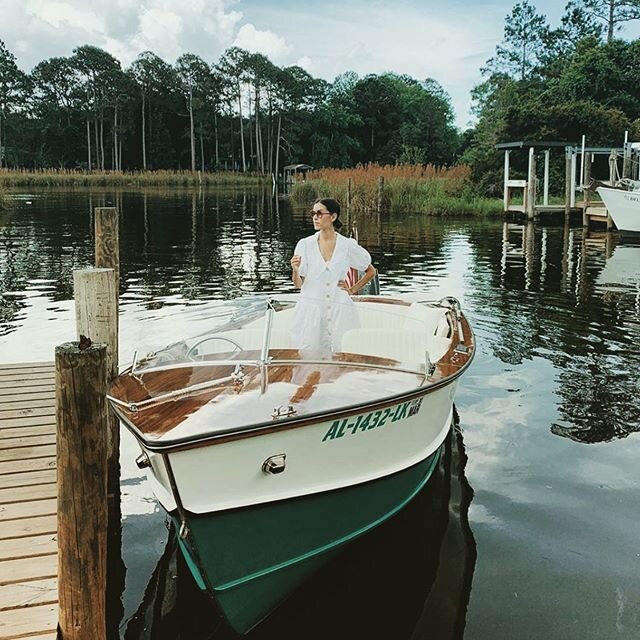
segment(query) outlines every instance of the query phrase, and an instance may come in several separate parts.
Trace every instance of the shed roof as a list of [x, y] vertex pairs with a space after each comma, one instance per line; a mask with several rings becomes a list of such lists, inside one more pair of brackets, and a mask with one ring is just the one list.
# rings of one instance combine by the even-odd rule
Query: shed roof
[[302, 164], [296, 164], [288, 165], [283, 168], [286, 171], [291, 171], [310, 170], [314, 168], [310, 165], [301, 163]]

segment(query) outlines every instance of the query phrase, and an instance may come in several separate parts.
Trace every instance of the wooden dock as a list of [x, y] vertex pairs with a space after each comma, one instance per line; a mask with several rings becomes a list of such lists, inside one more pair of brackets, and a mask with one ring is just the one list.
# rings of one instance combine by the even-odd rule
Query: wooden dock
[[56, 532], [57, 524], [55, 373], [54, 363], [0, 364], [0, 639], [55, 640], [58, 617], [58, 595], [57, 578], [58, 566]]

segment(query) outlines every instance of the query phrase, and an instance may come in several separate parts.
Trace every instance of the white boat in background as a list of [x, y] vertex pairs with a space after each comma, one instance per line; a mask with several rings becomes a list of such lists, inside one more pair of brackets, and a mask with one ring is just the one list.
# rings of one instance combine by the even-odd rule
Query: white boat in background
[[618, 230], [622, 233], [640, 233], [640, 187], [632, 190], [625, 190], [618, 188], [600, 186], [597, 190]]
[[199, 587], [211, 595], [235, 631], [245, 634], [328, 560], [339, 547], [385, 521], [411, 500], [430, 478], [452, 423], [454, 393], [476, 350], [472, 331], [456, 300], [448, 297], [429, 303], [412, 302], [401, 297], [369, 296], [356, 299], [360, 325], [344, 334], [339, 351], [321, 359], [298, 351], [289, 342], [296, 295], [257, 300], [214, 332], [175, 344], [136, 363], [115, 380], [110, 397], [113, 409], [141, 444], [140, 468], [146, 468], [155, 495], [176, 524], [180, 548]]

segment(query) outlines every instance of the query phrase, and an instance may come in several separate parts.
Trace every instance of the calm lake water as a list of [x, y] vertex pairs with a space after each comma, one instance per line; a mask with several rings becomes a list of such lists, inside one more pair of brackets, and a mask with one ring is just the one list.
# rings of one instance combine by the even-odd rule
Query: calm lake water
[[[579, 227], [521, 225], [474, 219], [437, 219], [408, 215], [359, 217], [360, 242], [371, 251], [385, 293], [412, 292], [459, 297], [475, 331], [479, 348], [473, 366], [461, 383], [456, 400], [459, 421], [433, 483], [397, 517], [355, 543], [249, 637], [264, 639], [302, 638], [485, 639], [636, 639], [640, 637], [640, 400], [640, 243], [621, 242], [614, 234], [584, 234]], [[305, 212], [263, 193], [226, 190], [198, 193], [154, 190], [133, 192], [51, 190], [15, 193], [14, 209], [0, 215], [0, 363], [52, 360], [55, 345], [75, 338], [71, 271], [93, 263], [93, 207], [114, 205], [121, 210], [121, 364], [182, 336], [202, 332], [224, 300], [258, 291], [291, 291], [289, 260], [296, 239], [313, 231]], [[234, 637], [186, 577], [165, 526], [165, 518], [134, 462], [138, 445], [123, 432], [122, 467], [124, 561], [127, 568], [121, 634], [126, 640], [177, 638], [229, 638]]]

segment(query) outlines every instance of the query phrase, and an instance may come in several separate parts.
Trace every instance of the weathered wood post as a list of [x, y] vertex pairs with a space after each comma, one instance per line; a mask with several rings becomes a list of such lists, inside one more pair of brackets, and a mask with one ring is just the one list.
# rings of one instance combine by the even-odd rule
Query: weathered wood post
[[[111, 269], [114, 273], [110, 276], [99, 276], [107, 279], [111, 277], [113, 281], [112, 285], [102, 284], [100, 289], [101, 305], [109, 305], [109, 318], [101, 318], [91, 312], [88, 307], [83, 315], [77, 310], [77, 328], [79, 333], [83, 333], [95, 341], [107, 343], [110, 382], [118, 375], [119, 321], [118, 317], [119, 309], [118, 299], [119, 289], [119, 236], [118, 209], [109, 207], [95, 208], [95, 266], [99, 269]], [[108, 482], [110, 506], [110, 521], [116, 522], [120, 526], [119, 451], [120, 440], [119, 431], [119, 422], [113, 414], [110, 419], [108, 444], [109, 456], [109, 478]], [[93, 300], [86, 300], [85, 306], [93, 304]], [[106, 300], [103, 296], [110, 296], [110, 301]], [[76, 305], [79, 299], [76, 294]]]
[[352, 178], [349, 176], [347, 184], [347, 200], [346, 204], [347, 216], [347, 229], [351, 230], [351, 217], [352, 195]]
[[[95, 261], [96, 271], [103, 270], [110, 272], [91, 276], [96, 284], [89, 291], [76, 293], [77, 324], [78, 332], [88, 336], [93, 340], [107, 344], [108, 370], [108, 383], [118, 375], [119, 324], [119, 224], [118, 209], [114, 207], [95, 208], [94, 222], [95, 242]], [[124, 587], [125, 570], [121, 555], [121, 518], [119, 453], [120, 445], [119, 420], [110, 412], [107, 429], [108, 464], [107, 477], [108, 515], [108, 587], [107, 610], [110, 635], [117, 634], [117, 624], [122, 614], [122, 604], [120, 596]], [[100, 307], [100, 314], [91, 311]], [[79, 281], [80, 288], [85, 285]]]
[[570, 218], [572, 195], [573, 182], [572, 178], [573, 164], [572, 158], [573, 154], [571, 147], [565, 147], [565, 159], [566, 163], [565, 170], [565, 221], [567, 224]]
[[504, 157], [504, 189], [503, 193], [504, 211], [505, 212], [509, 211], [510, 205], [510, 189], [509, 185], [510, 169], [510, 150], [506, 149]]
[[609, 181], [610, 185], [614, 185], [616, 181], [617, 167], [617, 156], [616, 151], [612, 150], [609, 156]]
[[548, 207], [549, 185], [549, 176], [550, 154], [550, 150], [548, 149], [544, 151], [544, 174], [543, 197], [543, 205]]
[[380, 213], [383, 209], [384, 187], [384, 176], [379, 176], [378, 180], [377, 191], [377, 211]]
[[535, 151], [532, 146], [529, 150], [529, 155], [528, 172], [527, 185], [528, 185], [526, 202], [524, 203], [525, 207], [525, 211], [529, 220], [533, 220], [535, 215], [536, 189], [536, 164]]
[[588, 227], [589, 222], [588, 213], [588, 209], [590, 202], [591, 193], [588, 187], [591, 181], [591, 176], [592, 154], [589, 152], [585, 152], [583, 174], [583, 182], [581, 186], [583, 187], [583, 226]]
[[57, 473], [59, 633], [59, 640], [107, 640], [106, 614], [107, 534], [107, 444], [108, 410], [106, 396], [108, 374], [107, 349], [104, 344], [94, 344], [84, 349], [77, 343], [64, 343], [55, 349], [56, 376], [57, 462]]
[[622, 178], [631, 178], [632, 164], [632, 149], [631, 144], [625, 140], [623, 156]]

